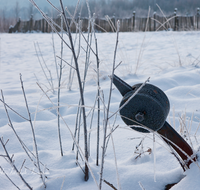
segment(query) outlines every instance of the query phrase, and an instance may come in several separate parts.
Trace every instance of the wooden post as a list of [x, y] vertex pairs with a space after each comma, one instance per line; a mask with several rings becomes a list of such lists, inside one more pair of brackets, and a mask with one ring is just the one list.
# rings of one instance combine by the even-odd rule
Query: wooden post
[[199, 21], [200, 8], [197, 8], [197, 31], [199, 27], [199, 23], [198, 25]]
[[179, 31], [179, 27], [180, 29], [179, 24], [179, 17], [178, 15], [176, 21], [177, 19], [176, 23], [177, 21], [177, 31]]
[[154, 31], [156, 31], [156, 12], [153, 13], [154, 21]]
[[151, 17], [149, 17], [149, 31], [151, 31]]
[[42, 32], [41, 31], [41, 18], [39, 21], [39, 24], [38, 31]]
[[[115, 28], [116, 26], [116, 20], [115, 13], [111, 19], [111, 20], [113, 24]], [[112, 32], [111, 28], [110, 31]]]
[[33, 15], [31, 15], [29, 23], [29, 29], [28, 29], [30, 33], [32, 31], [33, 21]]
[[132, 22], [132, 18], [128, 18], [128, 30], [129, 32], [132, 31], [132, 25], [131, 27]]
[[174, 17], [175, 15], [174, 22], [174, 31], [178, 30], [177, 29], [177, 8], [175, 8], [174, 11]]
[[44, 27], [45, 21], [43, 17], [42, 22], [42, 33], [44, 33]]
[[95, 24], [94, 27], [95, 31], [99, 31], [100, 30], [101, 31], [99, 27], [98, 26], [100, 25], [99, 16], [97, 14], [97, 17], [95, 19], [96, 26]]
[[[46, 23], [45, 32], [48, 33], [48, 23], [45, 19]], [[48, 17], [48, 14], [45, 15]]]
[[133, 11], [133, 31], [135, 31], [135, 11]]

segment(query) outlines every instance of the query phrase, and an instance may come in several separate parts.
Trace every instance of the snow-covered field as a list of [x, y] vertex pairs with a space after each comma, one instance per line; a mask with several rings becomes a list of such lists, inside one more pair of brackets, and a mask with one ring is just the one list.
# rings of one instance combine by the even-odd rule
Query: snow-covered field
[[[84, 175], [81, 169], [75, 164], [76, 151], [71, 151], [73, 142], [69, 130], [65, 124], [61, 122], [61, 128], [64, 156], [60, 155], [57, 127], [57, 115], [55, 107], [57, 100], [57, 79], [52, 44], [52, 34], [0, 34], [0, 88], [3, 92], [6, 103], [24, 117], [28, 117], [20, 83], [20, 73], [21, 73], [28, 102], [34, 126], [40, 161], [46, 165], [46, 190], [89, 190], [98, 189], [91, 175], [88, 181], [84, 182]], [[169, 99], [171, 107], [167, 121], [182, 135], [186, 134], [179, 129], [181, 125], [188, 129], [189, 135], [186, 139], [193, 149], [199, 155], [200, 130], [197, 131], [200, 119], [200, 36], [200, 32], [195, 31], [184, 32], [120, 33], [116, 64], [123, 62], [116, 70], [116, 74], [131, 85], [143, 82], [150, 76], [150, 84], [156, 85], [165, 92]], [[152, 134], [142, 134], [128, 128], [118, 116], [114, 126], [120, 126], [114, 131], [107, 148], [103, 178], [119, 190], [163, 190], [165, 185], [181, 181], [171, 189], [174, 190], [200, 190], [200, 169], [197, 162], [190, 165], [190, 169], [184, 172], [175, 157], [169, 152], [169, 148], [156, 136], [156, 144], [153, 143]], [[35, 167], [23, 150], [12, 129], [8, 124], [8, 120], [3, 105], [0, 101], [0, 135], [5, 142], [9, 139], [6, 147], [11, 157], [14, 153], [15, 164], [19, 170], [26, 159], [20, 173], [34, 190], [44, 189], [42, 182]], [[100, 63], [100, 84], [107, 102], [110, 84], [110, 77], [116, 40], [116, 34], [110, 33], [97, 34]], [[60, 113], [70, 129], [74, 132], [77, 108], [79, 100], [79, 90], [75, 77], [71, 92], [67, 89], [69, 70], [67, 63], [63, 70]], [[24, 120], [9, 109], [9, 114], [16, 132], [29, 149], [35, 153], [33, 146], [33, 138], [29, 122]], [[91, 62], [87, 77], [84, 96], [85, 96], [87, 114], [93, 106], [96, 95], [96, 61], [92, 54]], [[89, 165], [98, 184], [100, 167], [96, 165], [96, 111], [91, 131], [87, 128], [91, 134]], [[38, 42], [44, 59], [53, 77], [55, 93], [48, 91], [49, 85], [41, 69], [34, 46], [34, 42]], [[21, 179], [6, 161], [2, 155], [6, 155], [0, 145], [0, 165], [5, 172], [20, 189], [27, 189]], [[118, 90], [113, 89], [110, 112], [116, 111], [122, 98]], [[0, 170], [0, 189], [17, 189]], [[83, 72], [85, 57], [84, 48], [87, 44], [81, 39], [82, 48], [79, 58], [80, 67]], [[135, 152], [137, 146], [144, 136], [143, 151], [151, 150], [151, 152], [146, 152], [139, 156]], [[56, 54], [60, 56], [60, 39], [54, 34]], [[71, 51], [64, 46], [64, 58], [67, 62], [71, 62]], [[50, 99], [46, 97], [36, 83], [37, 81], [47, 93]], [[83, 150], [83, 131], [81, 128], [80, 137], [80, 145]], [[113, 189], [108, 185], [103, 183], [103, 190]], [[84, 168], [84, 162], [79, 158], [80, 165]], [[103, 130], [101, 130], [101, 143], [102, 145]], [[91, 115], [86, 119], [89, 124]], [[101, 128], [103, 121], [103, 113], [101, 119]], [[42, 164], [40, 169], [44, 170]], [[110, 127], [113, 123], [111, 119]], [[117, 164], [116, 168], [115, 153]], [[95, 49], [94, 42], [92, 46]]]

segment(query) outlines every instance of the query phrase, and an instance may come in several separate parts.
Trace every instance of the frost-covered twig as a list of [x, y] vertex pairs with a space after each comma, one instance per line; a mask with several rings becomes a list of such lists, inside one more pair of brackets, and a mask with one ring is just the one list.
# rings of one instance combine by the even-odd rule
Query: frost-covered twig
[[[67, 47], [71, 50], [71, 48], [68, 43], [63, 39], [65, 38], [62, 38], [60, 34], [56, 29], [54, 25], [55, 25], [60, 28], [56, 23], [43, 12], [38, 6], [35, 2], [34, 0], [28, 0], [36, 7], [43, 17], [48, 23], [57, 34], [63, 41]], [[61, 13], [62, 13], [62, 11], [58, 11]]]
[[193, 146], [189, 133], [186, 125], [182, 117], [179, 115], [180, 120], [181, 119], [183, 126], [183, 130], [185, 127], [185, 130], [187, 134], [187, 136], [190, 142], [190, 144], [192, 147], [193, 149]]
[[154, 182], [156, 182], [156, 149], [155, 136], [155, 131], [153, 134], [153, 151], [154, 165]]
[[16, 188], [20, 190], [20, 189], [11, 179], [6, 173], [0, 165], [0, 168], [5, 175], [8, 179]]
[[[56, 53], [55, 48], [54, 37], [53, 28], [52, 31], [52, 43], [54, 58], [54, 60], [56, 71], [57, 80], [59, 81], [58, 66], [57, 67]], [[63, 35], [62, 22], [62, 15], [61, 18], [61, 35], [63, 39]], [[63, 42], [61, 39], [62, 43], [63, 43]]]
[[113, 65], [112, 72], [112, 76], [110, 85], [110, 89], [109, 93], [107, 109], [106, 112], [107, 110], [106, 117], [104, 123], [104, 132], [102, 151], [101, 166], [100, 170], [99, 183], [99, 189], [101, 190], [102, 186], [103, 174], [104, 164], [105, 154], [106, 142], [107, 130], [109, 118], [109, 113], [111, 101], [112, 90], [113, 80], [115, 64], [117, 49], [118, 45], [119, 33], [120, 27], [120, 23], [118, 20], [117, 25], [117, 32], [116, 43], [114, 52]]
[[22, 75], [20, 73], [20, 78], [21, 86], [25, 102], [27, 110], [29, 121], [31, 128], [33, 137], [34, 145], [36, 156], [37, 165], [40, 175], [41, 178], [44, 186], [46, 189], [45, 179], [43, 178], [42, 171], [41, 171], [39, 158], [37, 146], [35, 134], [34, 128], [32, 122], [30, 113], [28, 104], [27, 99], [26, 97], [24, 88], [22, 79]]
[[[100, 132], [100, 76], [99, 72], [100, 66], [100, 62], [98, 54], [98, 44], [96, 34], [94, 28], [95, 18], [95, 14], [93, 14], [93, 18], [91, 18], [92, 32], [94, 33], [95, 45], [96, 50], [95, 54], [96, 58], [97, 78], [97, 141], [96, 158], [96, 164], [98, 167], [99, 163], [99, 148]], [[90, 10], [88, 1], [86, 1], [88, 8], [89, 14], [90, 12]], [[87, 46], [88, 48], [90, 47], [88, 46]], [[91, 47], [91, 42], [90, 45]]]
[[[62, 63], [63, 58], [62, 60], [63, 54], [63, 42], [61, 39], [61, 50], [60, 54], [61, 52], [60, 67], [60, 71], [58, 79], [58, 100], [57, 102], [58, 106], [57, 110], [58, 126], [58, 130], [59, 142], [60, 146], [61, 156], [63, 156], [62, 142], [61, 138], [60, 125], [60, 115], [58, 114], [60, 111], [60, 98], [61, 82], [62, 75], [63, 63], [62, 65], [63, 61]], [[61, 35], [63, 38], [63, 19], [61, 15]]]
[[2, 137], [1, 136], [0, 141], [1, 143], [7, 158], [6, 160], [8, 161], [8, 162], [13, 168], [19, 176], [25, 185], [31, 190], [32, 190], [32, 189], [28, 183], [27, 183], [23, 177], [20, 172], [15, 165], [14, 162], [10, 156], [3, 141]]
[[141, 187], [142, 190], [146, 190], [145, 189], [140, 181], [138, 182], [140, 187]]
[[[27, 121], [29, 120], [23, 116], [16, 111], [7, 104], [3, 101], [5, 100], [1, 100], [0, 98], [0, 100], [4, 105], [5, 106], [8, 108], [20, 117]], [[3, 95], [3, 91], [1, 91], [2, 97]]]
[[[48, 68], [43, 58], [40, 48], [38, 43], [34, 43], [35, 50], [38, 58], [38, 60], [40, 64], [42, 70], [46, 79], [49, 84], [50, 87], [53, 91], [54, 92], [53, 82], [52, 81], [51, 72]], [[38, 51], [37, 50], [37, 46], [38, 48], [38, 49], [42, 58], [44, 64], [46, 68], [50, 75], [51, 79], [51, 84], [50, 82], [45, 71], [43, 66], [40, 60]]]
[[48, 0], [46, 0], [52, 7], [60, 13], [62, 12], [57, 8], [57, 7], [52, 4], [54, 3], [52, 3]]
[[[86, 119], [85, 106], [84, 108], [85, 102], [83, 92], [82, 84], [80, 74], [78, 62], [76, 53], [75, 52], [74, 46], [72, 38], [72, 36], [67, 19], [65, 12], [65, 11], [62, 0], [60, 0], [60, 2], [61, 8], [65, 23], [67, 30], [70, 43], [71, 48], [71, 52], [72, 52], [76, 69], [76, 72], [78, 80], [80, 94], [81, 100], [82, 109], [83, 119], [84, 137], [84, 138], [85, 156], [87, 161], [88, 161], [87, 138], [87, 124]], [[85, 180], [86, 182], [89, 178], [89, 172], [87, 164], [85, 164]]]
[[116, 190], [118, 190], [114, 187], [115, 186], [104, 179], [103, 180], [104, 182], [113, 189]]
[[[179, 60], [179, 66], [182, 66], [182, 63], [179, 51], [177, 45], [176, 41], [175, 40], [174, 38], [174, 43], [175, 47]], [[156, 4], [159, 9], [165, 18], [167, 17], [165, 15], [162, 10], [158, 4]], [[168, 23], [170, 27], [170, 23], [168, 21]], [[167, 20], [168, 19], [166, 19], [166, 20]]]
[[117, 161], [115, 148], [112, 132], [111, 135], [110, 134], [112, 140], [113, 150], [115, 161], [116, 172], [117, 178], [118, 190], [122, 189], [121, 188], [119, 176], [118, 166], [117, 165]]
[[106, 138], [107, 138], [106, 146], [105, 151], [106, 152], [108, 145], [110, 139], [112, 134], [119, 126], [119, 125], [114, 128], [117, 117], [117, 114], [116, 114], [112, 127], [110, 127], [110, 132], [107, 136]]
[[[90, 166], [88, 162], [88, 160], [84, 155], [84, 153], [74, 137], [72, 132], [71, 130], [62, 116], [61, 114], [60, 116], [61, 118], [64, 123], [68, 129], [72, 138], [74, 143], [75, 143], [76, 146], [78, 146], [79, 150], [85, 161], [85, 162], [87, 165], [90, 171], [92, 178], [93, 176], [94, 181], [98, 188], [98, 184], [94, 175]], [[37, 84], [42, 91], [44, 93], [51, 103], [53, 105], [54, 109], [57, 109], [53, 102], [52, 101], [45, 92], [39, 84], [37, 82]]]
[[142, 41], [139, 53], [137, 61], [135, 70], [135, 74], [136, 74], [139, 67], [140, 61], [141, 57], [142, 59], [143, 51], [144, 51], [143, 48], [146, 37], [146, 33], [149, 21], [150, 8], [149, 8], [147, 20], [145, 28], [145, 32], [144, 37]]
[[60, 190], [64, 189], [63, 188], [64, 183], [65, 181], [65, 177], [66, 177], [65, 175], [62, 183], [61, 188]]
[[115, 28], [114, 24], [111, 19], [107, 14], [105, 17], [109, 24], [112, 30], [112, 32], [116, 32], [116, 26]]
[[184, 154], [187, 158], [187, 160], [183, 160], [183, 163], [185, 164], [183, 164], [185, 168], [183, 168], [184, 171], [188, 169], [187, 162], [191, 161], [191, 162], [196, 164], [200, 170], [200, 166], [197, 164], [199, 163], [194, 161], [194, 160], [196, 157], [196, 155], [194, 154], [190, 156], [191, 155], [189, 155], [182, 149], [173, 142], [164, 136], [159, 134], [160, 135], [156, 135], [159, 137], [159, 136], [163, 138], [168, 145], [169, 142], [170, 147], [171, 145], [173, 149], [178, 149], [175, 151], [179, 151]]
[[[13, 131], [18, 140], [25, 152], [29, 158], [34, 164], [36, 166], [33, 160], [27, 150], [27, 147], [26, 146], [20, 138], [17, 133], [13, 125], [10, 117], [8, 112], [6, 104], [4, 103], [4, 108], [6, 112], [7, 117], [9, 122], [9, 125]], [[3, 92], [1, 89], [1, 93], [3, 102], [4, 102], [5, 102], [3, 94]], [[29, 120], [27, 119], [26, 119], [27, 121]], [[19, 115], [18, 113], [17, 115]]]
[[75, 68], [70, 64], [66, 61], [60, 57], [59, 56], [55, 56], [57, 57], [61, 60], [63, 61], [68, 65], [75, 70], [77, 69]]
[[66, 10], [72, 20], [72, 21], [69, 26], [70, 28], [74, 22], [75, 25], [77, 25], [76, 20], [75, 22], [75, 17], [77, 13], [79, 4], [80, 4], [80, 0], [78, 0], [77, 4], [76, 2], [75, 12], [74, 10], [74, 15], [72, 15], [68, 9], [67, 7]]
[[[79, 107], [77, 112], [76, 123], [74, 136], [75, 138], [78, 130], [78, 133], [77, 140], [79, 144], [80, 127], [81, 115], [82, 110], [80, 109], [81, 101], [80, 99], [79, 102]], [[86, 55], [85, 63], [84, 76], [82, 86], [84, 92], [85, 83], [88, 69], [89, 65], [90, 51], [90, 49], [87, 44]], [[88, 35], [87, 41], [89, 45], [89, 42], [91, 47], [92, 37], [90, 34], [90, 23], [91, 21], [90, 12], [88, 9], [89, 13], [89, 17], [88, 28], [88, 32], [87, 37]], [[79, 53], [80, 51], [80, 40], [82, 32], [80, 27], [79, 30]], [[88, 158], [89, 156], [89, 147], [90, 135], [88, 138]], [[78, 146], [77, 148], [77, 154], [76, 158], [77, 160], [78, 152]], [[73, 143], [73, 147], [74, 149], [74, 145]], [[86, 2], [87, 4], [87, 1]]]

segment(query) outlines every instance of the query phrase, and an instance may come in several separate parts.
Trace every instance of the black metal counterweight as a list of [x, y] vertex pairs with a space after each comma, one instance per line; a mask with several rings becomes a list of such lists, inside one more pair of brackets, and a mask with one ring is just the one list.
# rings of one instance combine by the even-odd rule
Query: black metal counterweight
[[[155, 86], [151, 84], [145, 84], [138, 92], [133, 98], [129, 99], [138, 89], [142, 84], [136, 84], [133, 86], [131, 86], [115, 75], [113, 77], [113, 82], [123, 97], [119, 107], [122, 107], [119, 112], [121, 117], [125, 124], [129, 126], [133, 129], [140, 132], [144, 133], [148, 133], [152, 131], [156, 131], [167, 144], [177, 152], [177, 153], [184, 162], [187, 167], [192, 163], [190, 156], [195, 162], [196, 158], [193, 154], [193, 150], [189, 145], [166, 121], [170, 108], [170, 104], [168, 98], [162, 90]], [[126, 105], [125, 103], [128, 101]]]

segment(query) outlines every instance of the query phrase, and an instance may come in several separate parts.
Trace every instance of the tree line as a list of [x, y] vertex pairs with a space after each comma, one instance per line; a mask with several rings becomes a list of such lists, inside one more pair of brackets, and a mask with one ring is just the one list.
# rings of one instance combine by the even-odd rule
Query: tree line
[[[136, 10], [138, 16], [147, 16], [149, 8], [151, 13], [154, 12], [160, 12], [160, 9], [167, 15], [171, 13], [174, 9], [175, 8], [177, 8], [179, 13], [184, 14], [194, 15], [195, 11], [196, 11], [197, 7], [200, 7], [200, 1], [198, 0], [106, 0], [102, 0], [98, 1], [94, 0], [89, 1], [91, 12], [96, 14], [100, 17], [104, 17], [105, 15], [121, 17], [127, 17], [131, 15], [133, 10]], [[87, 6], [85, 4], [82, 6], [80, 6], [81, 11], [81, 15], [86, 17], [88, 14]], [[67, 8], [72, 12], [75, 8], [74, 6], [71, 6]]]

